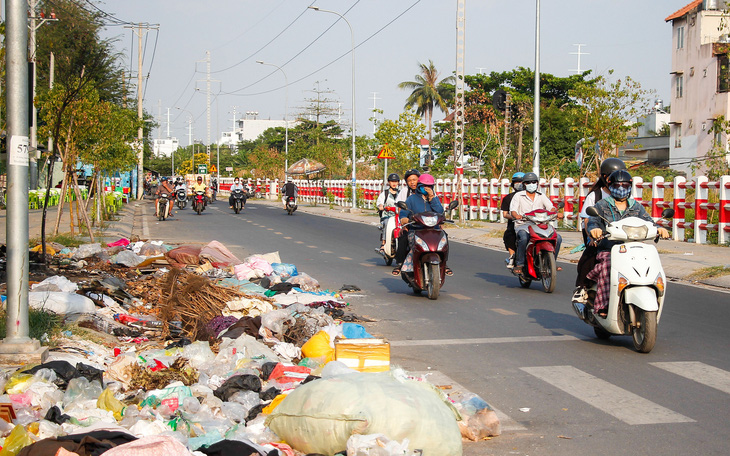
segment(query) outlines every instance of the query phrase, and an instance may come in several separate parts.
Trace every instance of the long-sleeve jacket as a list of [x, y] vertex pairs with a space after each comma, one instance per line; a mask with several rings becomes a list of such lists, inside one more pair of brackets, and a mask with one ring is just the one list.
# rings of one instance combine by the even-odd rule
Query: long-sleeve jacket
[[[417, 193], [408, 197], [405, 202], [409, 210], [415, 214], [425, 212], [434, 212], [440, 214], [444, 214], [444, 209], [438, 197], [435, 195], [429, 203], [422, 194]], [[409, 217], [409, 212], [405, 210], [401, 210], [399, 216], [400, 218]]]
[[[599, 215], [609, 221], [617, 221], [629, 217], [637, 217], [646, 221], [654, 223], [654, 221], [641, 204], [632, 198], [627, 199], [627, 208], [622, 213], [616, 206], [614, 198], [610, 196], [606, 196], [595, 204], [594, 208], [598, 211]], [[602, 218], [593, 216], [589, 218], [586, 229], [589, 233], [592, 229], [599, 228], [605, 232], [606, 228], [606, 223]], [[614, 243], [607, 239], [603, 239], [599, 245], [599, 250], [608, 250]]]

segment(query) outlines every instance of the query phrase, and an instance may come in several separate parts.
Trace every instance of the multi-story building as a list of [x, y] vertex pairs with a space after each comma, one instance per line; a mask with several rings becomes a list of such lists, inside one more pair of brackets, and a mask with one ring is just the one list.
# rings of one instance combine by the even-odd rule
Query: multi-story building
[[[270, 128], [281, 127], [286, 127], [287, 121], [283, 120], [261, 119], [258, 118], [258, 112], [254, 111], [248, 111], [243, 119], [234, 119], [235, 131], [222, 132], [221, 137], [219, 141], [221, 145], [226, 145], [235, 148], [240, 141], [249, 141], [254, 140], [260, 136], [264, 131]], [[297, 121], [288, 121], [289, 128], [293, 128], [297, 125]]]
[[724, 11], [727, 7], [725, 0], [695, 0], [669, 16], [665, 20], [672, 23], [672, 59], [671, 84], [672, 96], [670, 120], [670, 166], [691, 175], [702, 173], [707, 155], [714, 150], [724, 150], [728, 159], [727, 148], [728, 140], [725, 134], [713, 134], [713, 125], [721, 118], [730, 121], [730, 36], [729, 17]]

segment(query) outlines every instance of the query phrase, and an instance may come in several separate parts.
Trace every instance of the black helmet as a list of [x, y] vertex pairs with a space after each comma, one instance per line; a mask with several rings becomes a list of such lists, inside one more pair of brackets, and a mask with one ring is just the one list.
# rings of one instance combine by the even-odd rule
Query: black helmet
[[400, 179], [397, 173], [392, 173], [388, 175], [387, 180], [387, 181], [392, 182], [399, 182], [400, 180]]
[[609, 186], [614, 183], [627, 182], [632, 182], [632, 178], [629, 172], [624, 169], [620, 169], [612, 172], [607, 178], [607, 182]]
[[406, 172], [403, 178], [407, 180], [410, 176], [414, 175], [418, 177], [420, 177], [421, 173], [416, 169], [411, 169], [407, 171]]
[[618, 170], [627, 170], [625, 163], [621, 160], [617, 158], [612, 157], [606, 159], [601, 163], [600, 170], [600, 174], [603, 176], [609, 176], [614, 172]]
[[529, 172], [524, 175], [522, 181], [523, 183], [534, 182], [539, 183], [539, 179], [537, 175], [535, 173]]

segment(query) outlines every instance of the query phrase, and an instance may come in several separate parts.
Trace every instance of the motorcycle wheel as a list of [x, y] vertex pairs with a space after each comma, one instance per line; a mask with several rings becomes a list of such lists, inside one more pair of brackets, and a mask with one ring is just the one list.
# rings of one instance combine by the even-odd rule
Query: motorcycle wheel
[[422, 290], [422, 289], [414, 285], [411, 285], [411, 283], [406, 275], [408, 273], [404, 272], [401, 272], [402, 280], [408, 284], [412, 287], [412, 291], [414, 295], [420, 295]]
[[640, 326], [633, 328], [632, 335], [634, 347], [639, 353], [649, 353], [655, 345], [657, 333], [657, 312], [653, 311], [647, 312], [635, 307], [638, 325]]
[[167, 212], [167, 208], [165, 204], [161, 204], [158, 210], [158, 217], [160, 221], [164, 221], [166, 218]]
[[393, 262], [393, 258], [391, 257], [385, 257], [385, 262], [387, 266], [390, 266]]
[[178, 201], [177, 206], [178, 204], [178, 208], [182, 210], [184, 207], [184, 203], [182, 201]]
[[241, 213], [240, 212], [240, 206], [238, 202], [235, 202], [234, 205], [234, 212], [237, 214]]
[[438, 299], [441, 284], [440, 281], [440, 264], [428, 264], [427, 266], [426, 273], [428, 276], [427, 294], [429, 299], [434, 300]]
[[195, 208], [197, 215], [200, 215], [202, 211], [202, 207], [201, 204], [197, 204], [196, 203]]
[[611, 337], [611, 333], [610, 333], [601, 327], [599, 326], [593, 326], [595, 335], [598, 339], [605, 340], [609, 339]]
[[532, 281], [533, 280], [524, 278], [523, 275], [519, 275], [521, 276], [518, 276], [519, 281], [522, 288], [529, 288], [531, 284]]
[[557, 273], [557, 269], [554, 252], [546, 251], [542, 251], [540, 257], [540, 272], [543, 288], [546, 293], [551, 293], [555, 290], [556, 283], [554, 279]]

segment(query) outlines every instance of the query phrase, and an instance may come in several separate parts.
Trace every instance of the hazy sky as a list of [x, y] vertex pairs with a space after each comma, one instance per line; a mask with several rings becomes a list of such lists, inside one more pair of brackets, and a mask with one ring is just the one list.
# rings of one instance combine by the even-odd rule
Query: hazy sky
[[[351, 124], [352, 86], [351, 35], [346, 23], [333, 14], [306, 9], [311, 5], [343, 13], [352, 26], [356, 46], [355, 57], [356, 121], [358, 134], [372, 134], [373, 126], [369, 120], [374, 102], [387, 118], [396, 118], [402, 111], [407, 93], [397, 88], [397, 83], [415, 78], [419, 63], [432, 59], [444, 78], [454, 72], [456, 56], [456, 0], [123, 0], [98, 4], [101, 9], [124, 21], [159, 24], [159, 30], [145, 34], [144, 74], [149, 73], [144, 100], [146, 110], [157, 117], [161, 105], [161, 137], [166, 137], [166, 108], [171, 108], [171, 134], [187, 145], [187, 113], [175, 108], [186, 109], [194, 118], [194, 138], [206, 141], [206, 51], [211, 51], [212, 89], [211, 142], [220, 136], [217, 132], [231, 129], [233, 112], [259, 111], [259, 118], [283, 119], [286, 99], [284, 77], [275, 67], [256, 64], [257, 59], [281, 66], [288, 79], [289, 118], [301, 112], [316, 87], [333, 91], [326, 97], [341, 102], [343, 124]], [[578, 65], [577, 44], [583, 43], [580, 67], [601, 75], [614, 68], [614, 77], [631, 76], [670, 105], [671, 25], [663, 20], [691, 0], [541, 0], [541, 71], [561, 76], [571, 75]], [[506, 71], [520, 66], [535, 68], [535, 0], [466, 0], [466, 73]], [[135, 75], [137, 66], [137, 43], [131, 31], [120, 26], [109, 27], [106, 35], [119, 37], [116, 46]], [[438, 111], [433, 118], [443, 118]]]

